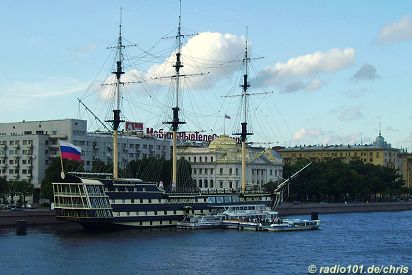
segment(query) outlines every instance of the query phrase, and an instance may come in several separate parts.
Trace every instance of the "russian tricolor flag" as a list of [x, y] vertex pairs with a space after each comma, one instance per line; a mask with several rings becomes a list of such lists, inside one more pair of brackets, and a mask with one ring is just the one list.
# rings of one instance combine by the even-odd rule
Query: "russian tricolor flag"
[[78, 161], [81, 161], [81, 148], [74, 145], [70, 143], [63, 141], [59, 140], [60, 150], [61, 154], [61, 158], [66, 159]]

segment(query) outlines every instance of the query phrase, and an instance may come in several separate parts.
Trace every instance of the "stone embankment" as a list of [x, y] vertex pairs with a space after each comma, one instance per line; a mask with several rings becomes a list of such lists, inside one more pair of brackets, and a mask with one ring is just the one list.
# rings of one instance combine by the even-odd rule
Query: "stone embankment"
[[304, 215], [309, 214], [312, 212], [317, 212], [320, 214], [336, 213], [359, 212], [391, 211], [412, 210], [412, 201], [402, 202], [386, 202], [364, 203], [306, 203], [297, 204], [285, 203], [280, 205], [277, 210], [281, 216], [292, 215]]

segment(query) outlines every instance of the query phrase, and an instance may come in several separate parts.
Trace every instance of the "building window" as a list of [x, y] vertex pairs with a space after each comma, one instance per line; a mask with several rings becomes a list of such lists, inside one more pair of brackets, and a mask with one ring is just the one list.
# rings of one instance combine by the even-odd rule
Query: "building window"
[[202, 174], [202, 168], [199, 168], [199, 174]]
[[219, 181], [219, 184], [220, 188], [223, 188], [223, 182], [221, 181]]
[[202, 188], [202, 180], [199, 180], [199, 188]]
[[199, 162], [202, 162], [202, 157], [199, 157]]
[[196, 162], [196, 157], [194, 157], [194, 161], [192, 162]]
[[232, 174], [232, 168], [229, 168], [229, 174]]
[[213, 175], [213, 168], [210, 169], [210, 174]]
[[210, 181], [210, 188], [213, 188], [214, 187], [213, 184], [214, 183], [212, 178]]
[[205, 188], [208, 188], [208, 180], [206, 179], [205, 178], [204, 183]]
[[205, 173], [207, 176], [208, 172], [208, 169], [206, 167], [205, 169]]
[[213, 162], [213, 155], [211, 158], [211, 162]]
[[193, 168], [193, 174], [196, 174], [197, 172], [196, 168]]
[[220, 168], [220, 175], [224, 174], [223, 173], [223, 168]]

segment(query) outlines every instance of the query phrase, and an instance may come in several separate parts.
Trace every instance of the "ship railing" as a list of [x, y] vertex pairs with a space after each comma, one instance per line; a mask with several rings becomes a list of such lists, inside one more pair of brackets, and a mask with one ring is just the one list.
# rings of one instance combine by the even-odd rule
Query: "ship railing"
[[79, 208], [84, 209], [93, 209], [97, 210], [104, 209], [111, 209], [113, 208], [109, 205], [101, 206], [93, 206], [91, 207], [85, 204], [73, 204], [69, 203], [69, 204], [60, 203], [56, 203], [55, 205], [55, 209], [57, 207], [74, 208], [79, 209]]
[[85, 196], [87, 195], [83, 192], [79, 193], [81, 192], [61, 192], [57, 191], [56, 190], [55, 195], [59, 196], [57, 195], [72, 196]]

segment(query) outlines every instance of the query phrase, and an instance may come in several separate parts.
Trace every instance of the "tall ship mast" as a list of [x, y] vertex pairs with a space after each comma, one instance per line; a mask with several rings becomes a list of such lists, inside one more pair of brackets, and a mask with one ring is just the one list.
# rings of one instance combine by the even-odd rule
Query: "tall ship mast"
[[125, 84], [121, 82], [121, 77], [124, 72], [122, 67], [123, 55], [122, 51], [125, 47], [122, 42], [122, 24], [120, 18], [119, 30], [119, 34], [117, 44], [114, 48], [117, 49], [116, 71], [111, 72], [116, 76], [115, 102], [115, 108], [113, 111], [113, 120], [106, 121], [112, 123], [113, 127], [113, 179], [118, 179], [118, 130], [121, 122], [123, 122], [120, 117], [121, 111], [120, 112], [121, 104], [121, 85]]
[[248, 89], [250, 85], [248, 81], [248, 63], [250, 62], [250, 58], [248, 56], [248, 42], [246, 38], [245, 45], [245, 50], [243, 62], [245, 71], [243, 77], [243, 84], [239, 85], [242, 87], [243, 109], [243, 121], [241, 124], [241, 132], [236, 135], [240, 135], [241, 143], [242, 165], [241, 188], [241, 192], [244, 193], [246, 188], [246, 156], [247, 150], [246, 143], [248, 135], [254, 134], [247, 131], [247, 99], [249, 95], [248, 93]]
[[179, 119], [179, 105], [180, 83], [180, 70], [183, 66], [181, 59], [181, 44], [182, 44], [181, 40], [183, 36], [181, 32], [181, 1], [180, 3], [179, 14], [178, 31], [176, 36], [177, 44], [176, 62], [173, 66], [175, 69], [175, 85], [176, 83], [175, 90], [175, 105], [172, 109], [172, 121], [164, 123], [170, 124], [172, 129], [172, 184], [173, 190], [176, 189], [177, 179], [177, 132], [180, 124], [185, 124], [185, 122]]
[[134, 178], [119, 178], [118, 171], [118, 145], [119, 125], [123, 122], [121, 118], [121, 88], [126, 82], [121, 79], [125, 72], [123, 68], [123, 52], [125, 48], [122, 39], [122, 24], [119, 25], [119, 33], [116, 45], [112, 48], [116, 49], [116, 57], [115, 68], [112, 72], [115, 76], [115, 104], [113, 112], [113, 119], [109, 120], [113, 127], [113, 177], [89, 173], [71, 173], [64, 179], [53, 183], [53, 188], [56, 217], [61, 220], [77, 222], [87, 229], [101, 230], [110, 227], [118, 228], [126, 227], [149, 228], [174, 226], [188, 214], [209, 214], [213, 209], [237, 205], [241, 206], [254, 205], [274, 206], [279, 200], [280, 193], [272, 194], [265, 192], [249, 192], [246, 188], [246, 146], [247, 136], [251, 134], [247, 132], [247, 114], [246, 109], [249, 83], [248, 82], [248, 64], [250, 60], [246, 43], [244, 59], [245, 71], [242, 83], [244, 104], [244, 113], [241, 136], [242, 146], [242, 187], [240, 192], [231, 188], [213, 189], [204, 192], [198, 189], [193, 192], [179, 188], [179, 192], [175, 192], [177, 181], [177, 132], [180, 125], [185, 123], [179, 119], [179, 101], [181, 70], [183, 66], [181, 59], [182, 38], [181, 27], [181, 8], [180, 8], [178, 29], [176, 37], [177, 41], [176, 61], [173, 66], [175, 70], [176, 86], [172, 120], [165, 123], [170, 124], [173, 132], [172, 179], [172, 190], [163, 187], [163, 184]]

